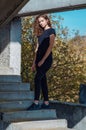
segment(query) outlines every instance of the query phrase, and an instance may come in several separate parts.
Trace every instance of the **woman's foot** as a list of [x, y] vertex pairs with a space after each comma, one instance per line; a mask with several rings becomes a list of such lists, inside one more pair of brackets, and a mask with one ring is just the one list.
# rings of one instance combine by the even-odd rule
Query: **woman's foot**
[[35, 101], [31, 106], [26, 109], [29, 110], [39, 110], [41, 107], [39, 103], [35, 103]]
[[30, 107], [27, 108], [27, 110], [39, 110], [40, 109], [40, 105], [38, 104], [33, 103]]
[[41, 109], [50, 109], [50, 107], [49, 103], [47, 104], [48, 103], [44, 103], [41, 105]]

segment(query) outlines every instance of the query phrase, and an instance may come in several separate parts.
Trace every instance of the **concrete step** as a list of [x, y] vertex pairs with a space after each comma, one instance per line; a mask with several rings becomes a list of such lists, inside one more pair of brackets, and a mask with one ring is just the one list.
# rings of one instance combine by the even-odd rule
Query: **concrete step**
[[[61, 119], [59, 120], [56, 119], [52, 120], [48, 120], [34, 121], [23, 122], [15, 123], [11, 123], [10, 127], [9, 125], [9, 130], [70, 130], [68, 129], [67, 128], [67, 121], [65, 119]], [[15, 129], [12, 129], [13, 128]]]
[[21, 83], [21, 77], [18, 75], [0, 75], [0, 83]]
[[26, 99], [30, 100], [28, 99], [34, 99], [34, 92], [30, 91], [23, 91], [19, 92], [0, 92], [0, 102], [6, 101], [4, 102], [9, 101], [23, 100], [28, 100]]
[[4, 102], [0, 103], [0, 112], [5, 112], [18, 111], [26, 110], [32, 103], [32, 101], [31, 100], [27, 100], [23, 101], [19, 100], [21, 101], [16, 101]]
[[0, 92], [5, 92], [10, 91], [8, 92], [13, 91], [29, 91], [30, 89], [30, 84], [28, 83], [0, 83]]
[[57, 112], [53, 109], [47, 109], [49, 110], [45, 109], [47, 110], [39, 110], [25, 111], [10, 112], [3, 113], [2, 118], [3, 121], [8, 122], [16, 122], [25, 121], [40, 120], [55, 119], [57, 118], [56, 113]]

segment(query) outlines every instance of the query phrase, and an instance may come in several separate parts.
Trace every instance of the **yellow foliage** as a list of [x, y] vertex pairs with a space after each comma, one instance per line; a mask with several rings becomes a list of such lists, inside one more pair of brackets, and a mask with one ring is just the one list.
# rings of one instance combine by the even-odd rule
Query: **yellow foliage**
[[[71, 102], [78, 102], [79, 94], [79, 89], [80, 83], [86, 83], [86, 41], [82, 40], [84, 39], [80, 37], [76, 37], [76, 38], [66, 42], [65, 44], [63, 41], [63, 39], [57, 37], [60, 37], [57, 35], [55, 43], [53, 50], [53, 63], [51, 69], [48, 71], [47, 76], [48, 83], [49, 89], [49, 96], [50, 100], [55, 100]], [[32, 64], [34, 55], [34, 48], [36, 40], [35, 39], [33, 36], [32, 29], [31, 20], [32, 22], [32, 17], [30, 17], [22, 20], [22, 59], [22, 66], [21, 73], [23, 82], [30, 82], [32, 91], [34, 88], [34, 74], [36, 74], [32, 72], [31, 69]]]

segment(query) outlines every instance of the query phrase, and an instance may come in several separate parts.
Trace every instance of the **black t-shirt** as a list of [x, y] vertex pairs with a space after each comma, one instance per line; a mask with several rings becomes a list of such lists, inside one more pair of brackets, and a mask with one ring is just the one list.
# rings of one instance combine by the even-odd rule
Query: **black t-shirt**
[[[50, 35], [54, 34], [55, 35], [56, 35], [55, 30], [52, 28], [48, 28], [50, 29], [44, 30], [45, 31], [41, 34], [43, 35], [38, 36], [38, 43], [39, 45], [37, 53], [36, 62], [37, 63], [42, 59], [46, 52], [49, 46], [50, 42]], [[47, 58], [46, 60], [50, 57], [52, 56], [52, 51]]]

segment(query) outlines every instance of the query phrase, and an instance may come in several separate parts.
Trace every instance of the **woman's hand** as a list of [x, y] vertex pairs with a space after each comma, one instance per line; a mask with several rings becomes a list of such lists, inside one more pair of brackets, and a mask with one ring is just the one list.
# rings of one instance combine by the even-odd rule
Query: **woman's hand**
[[38, 64], [38, 67], [40, 67], [44, 62], [43, 58]]
[[35, 70], [35, 63], [33, 63], [31, 69], [34, 73]]

